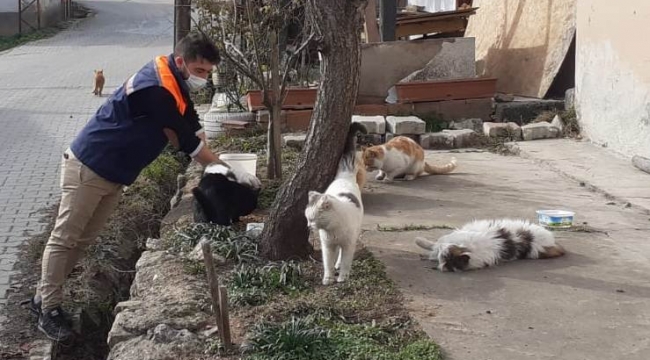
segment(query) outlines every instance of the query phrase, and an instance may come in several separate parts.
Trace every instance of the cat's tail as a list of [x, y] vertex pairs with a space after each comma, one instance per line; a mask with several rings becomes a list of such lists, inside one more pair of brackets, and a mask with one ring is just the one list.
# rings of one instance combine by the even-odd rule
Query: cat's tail
[[216, 212], [211, 203], [199, 187], [192, 188], [192, 193], [194, 197], [194, 208], [193, 210], [194, 222], [199, 223], [209, 223], [211, 219], [215, 219], [217, 215]]
[[366, 134], [367, 130], [363, 124], [355, 122], [352, 122], [350, 126], [347, 136], [345, 145], [343, 153], [339, 163], [338, 173], [352, 173], [356, 174], [356, 168], [357, 152], [356, 154], [357, 137], [358, 133]]
[[457, 168], [457, 162], [455, 157], [452, 157], [452, 158], [449, 163], [440, 166], [432, 165], [428, 163], [425, 162], [424, 167], [424, 171], [429, 175], [447, 174], [453, 171]]
[[422, 237], [416, 237], [415, 240], [416, 244], [420, 247], [426, 250], [433, 250], [434, 248], [435, 243]]

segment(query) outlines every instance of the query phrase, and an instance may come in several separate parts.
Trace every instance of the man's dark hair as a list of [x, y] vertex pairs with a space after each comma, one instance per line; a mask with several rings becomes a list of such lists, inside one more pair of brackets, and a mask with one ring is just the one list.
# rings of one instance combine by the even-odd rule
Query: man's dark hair
[[187, 61], [195, 61], [199, 59], [203, 59], [215, 65], [219, 64], [220, 60], [219, 52], [216, 46], [208, 37], [201, 33], [197, 32], [192, 32], [187, 35], [178, 42], [174, 52], [176, 56], [182, 56]]

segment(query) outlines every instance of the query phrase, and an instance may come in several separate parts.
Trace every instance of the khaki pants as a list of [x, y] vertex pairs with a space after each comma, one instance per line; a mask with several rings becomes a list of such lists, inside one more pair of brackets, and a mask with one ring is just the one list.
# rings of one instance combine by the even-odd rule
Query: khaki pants
[[61, 174], [61, 183], [62, 195], [56, 222], [43, 254], [41, 279], [37, 293], [42, 299], [42, 311], [48, 311], [60, 305], [63, 300], [63, 283], [81, 257], [88, 246], [94, 242], [117, 205], [121, 196], [123, 186], [106, 180], [95, 173], [75, 158], [72, 152], [68, 148], [63, 155]]

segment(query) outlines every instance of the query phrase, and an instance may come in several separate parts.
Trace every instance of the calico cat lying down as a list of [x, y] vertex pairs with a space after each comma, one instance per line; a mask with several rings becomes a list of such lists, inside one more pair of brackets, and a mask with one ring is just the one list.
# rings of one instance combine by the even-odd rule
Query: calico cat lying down
[[245, 216], [251, 213], [256, 209], [260, 190], [238, 183], [234, 173], [225, 166], [218, 164], [213, 164], [207, 166], [201, 179], [197, 187], [191, 190], [194, 196], [193, 206], [194, 214], [194, 222], [210, 223], [227, 226], [237, 222], [241, 216]]
[[483, 268], [518, 259], [544, 259], [562, 256], [565, 252], [563, 248], [555, 242], [553, 233], [539, 225], [523, 220], [499, 219], [501, 220], [480, 220], [469, 223], [447, 235], [441, 237], [435, 242], [419, 237], [414, 240], [419, 247], [430, 251], [429, 258], [437, 263], [437, 268], [441, 271], [463, 271]]

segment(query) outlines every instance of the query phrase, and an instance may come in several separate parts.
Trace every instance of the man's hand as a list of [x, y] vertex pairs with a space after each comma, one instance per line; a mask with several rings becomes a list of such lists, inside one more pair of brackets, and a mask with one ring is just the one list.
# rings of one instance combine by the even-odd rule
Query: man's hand
[[201, 163], [204, 167], [212, 164], [220, 164], [226, 167], [234, 174], [237, 181], [239, 183], [254, 189], [261, 189], [261, 183], [259, 179], [255, 176], [245, 171], [234, 168], [225, 163], [209, 150], [208, 146], [204, 146], [194, 158], [197, 162]]
[[255, 176], [245, 171], [240, 170], [232, 167], [230, 169], [234, 174], [237, 180], [237, 182], [241, 184], [257, 190], [261, 189], [261, 183], [259, 179]]

